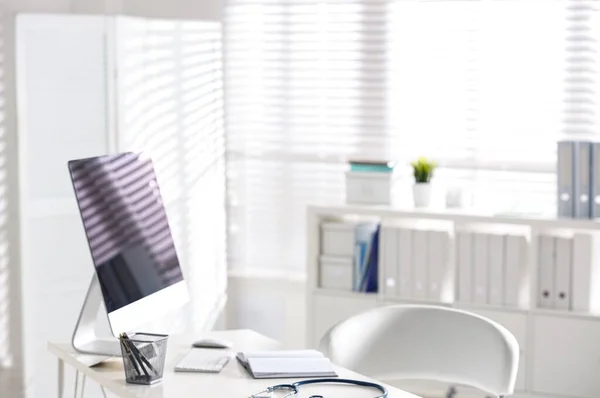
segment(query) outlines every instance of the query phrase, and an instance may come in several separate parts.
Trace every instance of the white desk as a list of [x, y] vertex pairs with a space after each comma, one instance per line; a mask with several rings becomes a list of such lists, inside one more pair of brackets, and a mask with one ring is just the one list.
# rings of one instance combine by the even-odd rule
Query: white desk
[[[174, 366], [191, 347], [191, 342], [201, 337], [197, 335], [170, 336], [168, 344], [166, 363], [162, 382], [152, 386], [138, 386], [125, 383], [121, 358], [113, 358], [96, 367], [91, 368], [85, 365], [83, 356], [74, 352], [69, 343], [49, 343], [47, 349], [59, 359], [59, 398], [62, 398], [62, 389], [64, 364], [70, 365], [89, 379], [93, 380], [109, 391], [123, 398], [196, 398], [200, 397], [223, 398], [246, 398], [270, 385], [284, 383], [286, 379], [253, 380], [234, 358], [228, 364], [219, 374], [185, 373], [177, 373], [173, 371]], [[234, 351], [253, 350], [272, 350], [280, 348], [280, 343], [250, 330], [209, 332], [206, 336], [222, 337], [232, 342]], [[376, 395], [377, 391], [349, 386], [322, 385], [303, 387], [298, 397], [306, 398], [314, 394], [322, 394], [328, 398], [370, 398]], [[387, 386], [390, 398], [419, 398], [415, 395]], [[343, 368], [336, 367], [339, 376], [345, 378], [370, 380], [366, 377]]]

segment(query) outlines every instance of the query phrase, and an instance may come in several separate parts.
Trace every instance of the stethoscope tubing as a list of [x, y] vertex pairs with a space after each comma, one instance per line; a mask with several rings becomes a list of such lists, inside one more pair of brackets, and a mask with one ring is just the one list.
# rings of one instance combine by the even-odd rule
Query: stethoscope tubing
[[[366, 381], [356, 380], [351, 379], [329, 378], [322, 378], [320, 379], [309, 379], [297, 382], [290, 384], [282, 384], [273, 386], [270, 388], [274, 390], [279, 389], [289, 389], [292, 393], [289, 395], [294, 395], [298, 393], [298, 388], [306, 385], [327, 383], [334, 384], [343, 384], [352, 385], [377, 389], [382, 394], [373, 398], [388, 398], [388, 392], [386, 388], [380, 384]], [[319, 398], [319, 395], [314, 396]]]

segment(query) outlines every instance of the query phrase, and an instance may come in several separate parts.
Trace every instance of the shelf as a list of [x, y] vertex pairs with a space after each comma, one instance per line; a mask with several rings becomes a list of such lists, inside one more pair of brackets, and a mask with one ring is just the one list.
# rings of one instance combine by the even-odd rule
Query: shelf
[[369, 299], [375, 300], [379, 297], [378, 293], [370, 293], [350, 291], [320, 288], [316, 288], [312, 293], [324, 296], [332, 296], [352, 298]]
[[454, 303], [450, 302], [445, 302], [438, 300], [431, 299], [425, 298], [409, 298], [393, 296], [382, 296], [382, 300], [387, 303], [408, 304], [417, 304], [432, 305], [436, 305], [446, 307], [452, 307]]
[[600, 321], [600, 314], [596, 314], [580, 312], [568, 311], [567, 310], [551, 309], [536, 308], [529, 311], [534, 315], [539, 315], [556, 316], [568, 318], [575, 318], [592, 320], [596, 321]]
[[445, 220], [457, 222], [474, 223], [487, 223], [510, 224], [533, 226], [543, 228], [564, 228], [588, 230], [600, 230], [600, 220], [585, 220], [537, 216], [530, 216], [508, 215], [488, 213], [478, 213], [471, 210], [425, 210], [396, 208], [388, 206], [340, 205], [338, 206], [310, 206], [308, 210], [319, 216], [346, 216], [352, 214], [384, 218], [389, 217], [440, 220]]
[[510, 312], [524, 314], [528, 314], [531, 310], [527, 308], [513, 307], [500, 305], [484, 304], [468, 302], [454, 302], [453, 306], [458, 309], [475, 311], [479, 310], [488, 311], [495, 311]]

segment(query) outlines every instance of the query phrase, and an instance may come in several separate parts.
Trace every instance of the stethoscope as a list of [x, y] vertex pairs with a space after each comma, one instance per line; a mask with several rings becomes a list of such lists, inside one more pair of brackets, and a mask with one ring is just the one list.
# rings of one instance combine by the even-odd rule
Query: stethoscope
[[[269, 394], [276, 391], [289, 392], [281, 398], [287, 398], [299, 393], [299, 387], [307, 385], [325, 383], [342, 384], [358, 386], [376, 389], [382, 394], [373, 398], [388, 398], [388, 393], [386, 388], [380, 384], [364, 381], [348, 379], [326, 378], [320, 379], [311, 379], [297, 382], [290, 384], [281, 384], [268, 387], [266, 389], [252, 395], [248, 398], [260, 398], [264, 397], [264, 394]], [[317, 394], [315, 395], [311, 395], [310, 398], [325, 398], [321, 395]]]

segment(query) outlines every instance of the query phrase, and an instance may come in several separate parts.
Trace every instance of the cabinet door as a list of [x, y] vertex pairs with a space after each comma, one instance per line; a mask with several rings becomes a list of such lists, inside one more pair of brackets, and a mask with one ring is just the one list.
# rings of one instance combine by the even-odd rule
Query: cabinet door
[[519, 369], [516, 382], [515, 389], [523, 392], [526, 388], [525, 380], [526, 372], [526, 351], [527, 347], [526, 343], [527, 329], [527, 315], [516, 313], [511, 313], [504, 311], [481, 310], [477, 310], [472, 312], [474, 312], [491, 320], [503, 326], [507, 329], [514, 335], [518, 342], [520, 350]]
[[533, 347], [532, 388], [535, 392], [575, 397], [598, 398], [600, 389], [600, 322], [592, 319], [579, 319], [570, 317], [550, 316], [535, 316], [533, 323]]
[[[312, 347], [317, 347], [324, 334], [333, 326], [341, 321], [367, 310], [378, 307], [375, 295], [365, 295], [365, 297], [331, 296], [316, 294], [312, 298], [313, 328], [312, 338], [308, 345]], [[309, 326], [311, 320], [309, 318]]]

